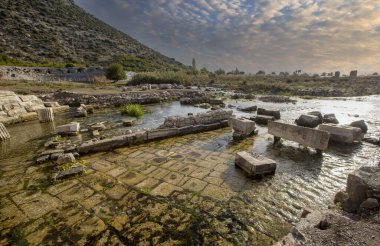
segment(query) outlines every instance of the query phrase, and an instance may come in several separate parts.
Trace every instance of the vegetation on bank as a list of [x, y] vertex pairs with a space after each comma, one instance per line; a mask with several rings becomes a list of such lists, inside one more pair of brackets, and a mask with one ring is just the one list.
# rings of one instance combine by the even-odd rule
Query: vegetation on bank
[[57, 68], [74, 67], [81, 66], [80, 64], [68, 63], [64, 63], [44, 62], [38, 62], [40, 63], [25, 61], [18, 59], [9, 57], [6, 55], [0, 54], [0, 65], [3, 66], [11, 66], [30, 67], [53, 67]]
[[140, 117], [144, 115], [144, 111], [141, 105], [139, 104], [127, 104], [129, 105], [124, 105], [120, 107], [120, 112], [123, 114], [130, 116], [139, 118]]
[[126, 77], [126, 75], [123, 66], [119, 64], [112, 64], [107, 68], [105, 72], [106, 76], [106, 78], [112, 80], [116, 81], [125, 79]]

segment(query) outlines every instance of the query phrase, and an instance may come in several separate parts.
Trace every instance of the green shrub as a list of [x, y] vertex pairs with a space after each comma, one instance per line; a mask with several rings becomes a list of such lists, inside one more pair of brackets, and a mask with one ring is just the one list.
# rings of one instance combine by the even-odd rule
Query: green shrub
[[107, 79], [114, 80], [116, 81], [121, 80], [126, 78], [125, 72], [123, 66], [119, 64], [111, 64], [106, 70], [106, 75]]
[[127, 114], [125, 115], [136, 117], [140, 117], [144, 115], [144, 111], [140, 104], [127, 104], [129, 105], [125, 105], [121, 106], [120, 111], [123, 114]]

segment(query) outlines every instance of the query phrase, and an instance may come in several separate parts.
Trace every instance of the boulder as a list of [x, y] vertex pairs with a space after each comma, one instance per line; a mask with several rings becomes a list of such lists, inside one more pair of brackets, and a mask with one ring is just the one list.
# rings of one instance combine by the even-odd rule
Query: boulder
[[61, 135], [78, 135], [80, 128], [80, 124], [76, 122], [73, 123], [64, 125], [63, 125], [56, 127], [56, 132]]
[[380, 146], [380, 138], [372, 137], [366, 137], [362, 139], [364, 140], [363, 141], [368, 143]]
[[67, 154], [62, 154], [58, 156], [56, 163], [59, 165], [68, 163], [72, 163], [76, 160], [73, 154], [71, 153], [65, 153]]
[[356, 127], [361, 129], [363, 133], [367, 133], [368, 129], [368, 127], [364, 120], [358, 120], [360, 121], [355, 121], [350, 124], [350, 126]]
[[306, 113], [309, 115], [317, 116], [319, 119], [319, 124], [322, 124], [323, 122], [323, 117], [321, 112], [319, 111], [313, 111]]
[[86, 109], [85, 108], [81, 106], [81, 107], [76, 108], [75, 112], [74, 117], [80, 118], [81, 117], [87, 117], [87, 113], [88, 114]]
[[306, 115], [304, 114], [299, 117], [299, 118], [295, 120], [295, 122], [298, 126], [302, 126], [312, 128], [317, 127], [320, 123], [320, 118], [319, 120], [318, 116], [310, 115]]
[[376, 199], [372, 198], [369, 198], [367, 199], [363, 202], [360, 204], [360, 210], [371, 210], [378, 209], [379, 207], [379, 203]]
[[124, 119], [123, 122], [123, 126], [129, 127], [134, 125], [136, 120], [134, 119]]
[[233, 128], [234, 132], [234, 138], [243, 138], [252, 134], [255, 133], [256, 127], [256, 126], [255, 122], [247, 119], [242, 118], [236, 119], [238, 118], [231, 117], [229, 120], [229, 126]]
[[325, 114], [323, 117], [323, 123], [339, 124], [339, 122], [336, 117], [335, 114]]
[[[356, 170], [352, 173], [348, 175], [346, 190], [347, 197], [343, 192], [340, 192], [336, 196], [336, 202], [341, 202], [343, 210], [352, 213], [360, 212], [360, 208], [371, 208], [376, 206], [374, 200], [368, 200], [368, 198], [372, 198], [379, 202], [380, 200], [380, 166], [363, 166]], [[366, 203], [362, 203], [366, 201]]]

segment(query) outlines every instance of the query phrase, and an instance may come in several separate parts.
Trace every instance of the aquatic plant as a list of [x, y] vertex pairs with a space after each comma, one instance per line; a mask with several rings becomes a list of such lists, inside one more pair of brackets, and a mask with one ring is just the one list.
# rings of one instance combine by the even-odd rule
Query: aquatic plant
[[144, 111], [141, 105], [139, 104], [127, 104], [129, 105], [125, 105], [121, 106], [120, 111], [123, 114], [125, 114], [129, 116], [136, 117], [140, 117], [144, 115]]

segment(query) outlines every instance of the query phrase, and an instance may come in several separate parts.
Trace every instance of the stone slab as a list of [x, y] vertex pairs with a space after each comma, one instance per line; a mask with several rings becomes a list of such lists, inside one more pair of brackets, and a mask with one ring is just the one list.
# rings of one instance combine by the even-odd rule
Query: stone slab
[[327, 149], [330, 136], [330, 132], [320, 130], [297, 126], [280, 122], [275, 122], [273, 121], [268, 123], [268, 133], [275, 136], [300, 143], [300, 144], [314, 148], [318, 150], [323, 150]]
[[247, 119], [241, 118], [235, 118], [231, 117], [229, 120], [229, 125], [234, 129], [232, 130], [237, 131], [247, 135], [249, 135], [256, 130], [256, 126], [255, 122]]
[[75, 135], [79, 133], [80, 127], [80, 123], [75, 122], [75, 123], [68, 124], [59, 126], [55, 129], [58, 134], [61, 134], [66, 135], [66, 134], [70, 135], [74, 134]]
[[363, 140], [364, 136], [364, 134], [360, 128], [348, 126], [331, 124], [323, 124], [318, 126], [318, 129], [321, 130], [326, 131], [330, 133], [330, 141], [332, 141], [344, 143], [353, 143], [358, 141], [359, 142]]
[[236, 155], [235, 160], [235, 164], [241, 168], [250, 176], [265, 174], [274, 173], [276, 169], [277, 166], [276, 162], [272, 160], [261, 155], [256, 154], [252, 154], [244, 151], [245, 152], [238, 152]]
[[263, 115], [259, 115], [259, 114], [255, 117], [251, 118], [252, 121], [253, 119], [256, 123], [261, 124], [266, 124], [264, 125], [268, 124], [269, 121], [274, 121], [276, 120], [274, 116]]

